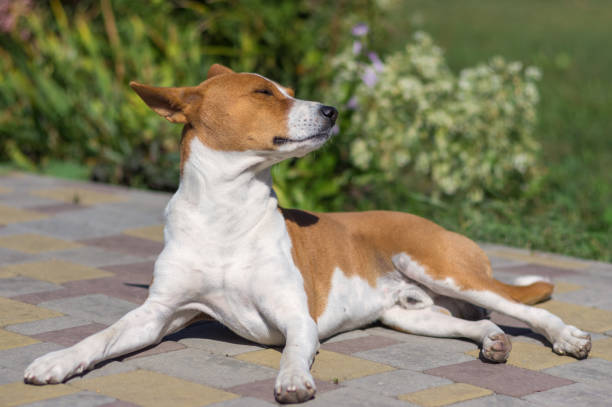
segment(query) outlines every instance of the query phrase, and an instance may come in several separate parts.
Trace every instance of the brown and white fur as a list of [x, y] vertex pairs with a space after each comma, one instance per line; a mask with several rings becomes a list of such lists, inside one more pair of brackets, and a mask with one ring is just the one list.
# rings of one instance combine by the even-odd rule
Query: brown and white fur
[[274, 390], [277, 401], [302, 402], [314, 396], [315, 385], [309, 370], [321, 339], [377, 321], [403, 332], [440, 337], [466, 337], [481, 344], [484, 358], [497, 362], [506, 361], [511, 347], [509, 339], [495, 323], [480, 317], [482, 308], [507, 314], [526, 322], [550, 341], [555, 352], [585, 358], [591, 348], [590, 336], [545, 310], [527, 306], [550, 297], [553, 285], [539, 280], [525, 286], [508, 285], [493, 279], [488, 258], [474, 242], [415, 215], [394, 212], [318, 213], [279, 208], [272, 186], [270, 166], [287, 158], [301, 156], [322, 146], [329, 138], [338, 113], [334, 108], [294, 98], [291, 90], [261, 76], [249, 73], [236, 73], [220, 65], [212, 65], [206, 81], [195, 87], [161, 88], [132, 83], [132, 87], [153, 110], [170, 121], [184, 124], [181, 146], [181, 185], [166, 207], [165, 246], [156, 263], [147, 301], [110, 327], [69, 348], [47, 354], [35, 360], [25, 371], [25, 381], [37, 384], [58, 383], [95, 366], [99, 362], [157, 343], [165, 336], [184, 327], [204, 313], [217, 320], [242, 337], [266, 345], [285, 345]]

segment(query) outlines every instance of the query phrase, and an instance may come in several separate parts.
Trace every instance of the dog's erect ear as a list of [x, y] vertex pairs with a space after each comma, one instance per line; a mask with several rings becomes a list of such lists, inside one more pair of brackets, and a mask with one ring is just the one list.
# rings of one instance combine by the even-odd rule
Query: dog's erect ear
[[188, 121], [185, 110], [199, 96], [195, 88], [185, 87], [156, 87], [137, 83], [133, 81], [129, 84], [149, 107], [161, 116], [174, 123], [187, 123]]
[[209, 79], [215, 76], [225, 74], [235, 73], [234, 71], [229, 68], [219, 64], [213, 64], [209, 69], [209, 70], [207, 74], [207, 79]]
[[294, 97], [295, 97], [295, 92], [292, 88], [284, 87], [283, 87], [285, 91], [286, 91], [289, 96]]

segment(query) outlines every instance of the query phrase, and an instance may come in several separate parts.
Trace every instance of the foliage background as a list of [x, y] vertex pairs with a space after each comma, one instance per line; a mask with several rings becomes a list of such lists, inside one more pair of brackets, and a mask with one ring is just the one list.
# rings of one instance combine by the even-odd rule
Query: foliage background
[[218, 61], [241, 71], [256, 71], [295, 88], [300, 98], [330, 100], [334, 74], [330, 61], [351, 43], [350, 28], [359, 21], [369, 24], [368, 42], [383, 57], [405, 47], [415, 30], [426, 30], [445, 51], [444, 56], [454, 74], [499, 55], [540, 67], [544, 74], [539, 86], [541, 98], [534, 136], [542, 146], [538, 159], [541, 177], [527, 189], [503, 197], [488, 195], [479, 203], [468, 202], [460, 195], [435, 199], [425, 190], [407, 190], [399, 185], [357, 185], [353, 180], [346, 148], [349, 133], [342, 133], [326, 148], [302, 160], [283, 163], [273, 171], [282, 202], [307, 209], [326, 210], [382, 208], [409, 211], [429, 218], [476, 239], [612, 261], [612, 137], [612, 80], [612, 56], [608, 49], [612, 5], [599, 0], [549, 2], [545, 0], [449, 1], [305, 1], [280, 2], [263, 0], [193, 1], [152, 1], [137, 7], [129, 0], [99, 0], [41, 2], [0, 0], [0, 160], [7, 166], [63, 176], [84, 178], [173, 191], [178, 180], [177, 144], [180, 130], [150, 113], [126, 84], [131, 80], [164, 86], [199, 84], [210, 64]]

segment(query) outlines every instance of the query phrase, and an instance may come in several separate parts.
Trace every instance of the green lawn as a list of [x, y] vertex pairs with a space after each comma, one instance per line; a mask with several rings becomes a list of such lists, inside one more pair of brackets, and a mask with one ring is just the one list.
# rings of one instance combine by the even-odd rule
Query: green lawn
[[610, 49], [612, 2], [600, 1], [501, 0], [493, 1], [466, 0], [458, 1], [417, 1], [397, 2], [397, 11], [388, 15], [384, 25], [390, 32], [377, 40], [389, 51], [403, 46], [413, 31], [419, 29], [429, 32], [445, 50], [450, 65], [456, 71], [486, 60], [497, 54], [509, 59], [535, 65], [542, 69], [540, 116], [537, 135], [542, 145], [541, 162], [546, 174], [542, 187], [533, 198], [518, 202], [489, 202], [475, 212], [459, 208], [439, 209], [415, 209], [450, 228], [466, 233], [475, 239], [556, 252], [608, 261], [612, 260], [612, 56]]

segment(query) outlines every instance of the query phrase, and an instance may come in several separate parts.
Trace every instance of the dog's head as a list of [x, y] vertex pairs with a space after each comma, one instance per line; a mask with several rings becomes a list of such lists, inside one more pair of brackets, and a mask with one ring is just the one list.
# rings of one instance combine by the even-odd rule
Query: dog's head
[[148, 86], [132, 82], [131, 86], [154, 111], [171, 122], [186, 124], [182, 143], [187, 143], [195, 136], [206, 146], [215, 150], [226, 151], [252, 151], [264, 156], [270, 156], [270, 161], [276, 162], [289, 157], [301, 156], [322, 146], [329, 138], [338, 114], [335, 108], [320, 103], [295, 99], [293, 90], [282, 86], [262, 76], [251, 73], [236, 73], [230, 69], [221, 65], [215, 64], [209, 70], [206, 80], [197, 86], [172, 88]]

